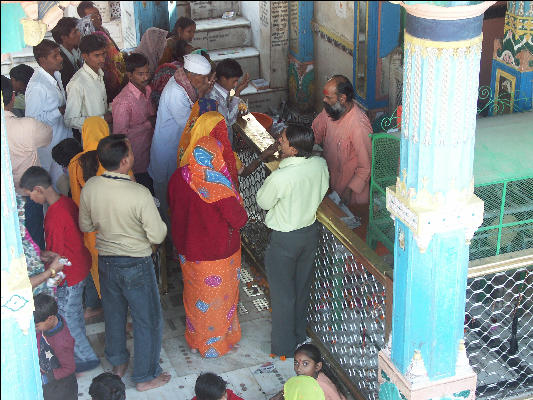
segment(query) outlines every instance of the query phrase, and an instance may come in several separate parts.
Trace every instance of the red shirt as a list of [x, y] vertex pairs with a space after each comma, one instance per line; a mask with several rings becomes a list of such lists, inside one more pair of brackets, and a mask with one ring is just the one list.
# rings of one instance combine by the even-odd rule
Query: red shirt
[[44, 229], [45, 233], [46, 249], [57, 253], [62, 257], [66, 258], [71, 262], [72, 266], [65, 266], [63, 270], [66, 276], [66, 281], [68, 286], [72, 286], [82, 281], [88, 276], [91, 264], [91, 256], [84, 244], [84, 237], [78, 226], [78, 208], [72, 199], [61, 195], [60, 199], [50, 206], [47, 211], [44, 220]]
[[227, 258], [236, 252], [240, 247], [240, 234], [239, 229], [245, 225], [248, 218], [245, 210], [235, 197], [226, 198], [212, 203], [206, 203], [200, 197], [185, 181], [182, 176], [182, 168], [178, 168], [171, 177], [168, 186], [168, 202], [171, 213], [172, 236], [174, 244], [179, 253], [189, 260], [198, 261], [212, 261]]

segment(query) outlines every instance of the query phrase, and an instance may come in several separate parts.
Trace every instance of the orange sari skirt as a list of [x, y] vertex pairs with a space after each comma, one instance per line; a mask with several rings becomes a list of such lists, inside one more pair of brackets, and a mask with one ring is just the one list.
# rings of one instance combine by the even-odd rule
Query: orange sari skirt
[[189, 261], [180, 255], [184, 286], [183, 299], [186, 316], [186, 324], [185, 337], [188, 344], [192, 349], [197, 349], [204, 358], [215, 358], [226, 354], [241, 338], [241, 331], [237, 313], [241, 260], [241, 248], [236, 253], [225, 259], [213, 261]]

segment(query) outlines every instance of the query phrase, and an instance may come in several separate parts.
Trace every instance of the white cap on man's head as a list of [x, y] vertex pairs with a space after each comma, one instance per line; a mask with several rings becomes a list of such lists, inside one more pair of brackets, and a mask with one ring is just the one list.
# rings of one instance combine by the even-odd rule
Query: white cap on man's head
[[195, 73], [201, 75], [209, 75], [211, 71], [211, 65], [207, 59], [203, 56], [199, 54], [189, 54], [184, 56], [184, 69], [190, 72]]

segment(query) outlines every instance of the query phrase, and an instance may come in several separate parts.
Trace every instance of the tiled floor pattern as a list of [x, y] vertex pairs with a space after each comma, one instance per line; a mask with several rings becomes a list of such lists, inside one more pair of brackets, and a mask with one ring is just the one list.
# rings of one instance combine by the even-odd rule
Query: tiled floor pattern
[[[248, 267], [243, 260], [243, 264], [239, 311], [242, 333], [242, 338], [238, 349], [218, 359], [204, 359], [200, 355], [191, 353], [184, 338], [185, 324], [184, 310], [182, 302], [182, 289], [181, 278], [175, 265], [169, 265], [169, 293], [161, 297], [164, 318], [163, 341], [161, 356], [163, 369], [172, 375], [171, 382], [160, 388], [141, 393], [136, 391], [134, 384], [130, 379], [133, 360], [133, 340], [131, 335], [128, 339], [128, 347], [132, 356], [129, 370], [123, 379], [127, 388], [127, 400], [159, 399], [164, 400], [190, 400], [194, 395], [194, 385], [199, 372], [213, 372], [222, 376], [228, 383], [229, 388], [246, 400], [261, 400], [268, 399], [279, 391], [287, 379], [294, 375], [292, 358], [284, 361], [269, 358], [271, 320], [268, 301], [260, 286], [256, 285]], [[101, 366], [78, 377], [79, 393], [79, 400], [91, 400], [87, 390], [93, 378], [104, 371], [111, 371], [111, 366], [104, 357], [105, 329], [102, 316], [87, 322], [87, 333], [95, 351], [101, 359]]]

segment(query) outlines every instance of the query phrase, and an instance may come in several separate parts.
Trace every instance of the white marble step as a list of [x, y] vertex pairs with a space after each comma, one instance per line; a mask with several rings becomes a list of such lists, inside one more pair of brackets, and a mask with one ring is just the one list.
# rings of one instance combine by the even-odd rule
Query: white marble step
[[195, 36], [192, 42], [193, 46], [207, 49], [208, 51], [212, 50], [233, 48], [237, 47], [250, 46], [251, 42], [251, 36], [250, 21], [242, 17], [236, 17], [235, 19], [227, 20], [220, 18], [204, 19], [196, 21], [196, 31]]
[[227, 11], [233, 11], [237, 13], [239, 10], [239, 1], [190, 1], [190, 15], [193, 20], [197, 20], [211, 18], [216, 18], [220, 17]]
[[241, 66], [244, 72], [245, 73], [249, 73], [251, 79], [256, 79], [260, 77], [260, 58], [258, 49], [251, 47], [237, 47], [233, 48], [213, 50], [208, 52], [211, 60], [217, 63], [222, 60], [228, 58], [235, 59]]

